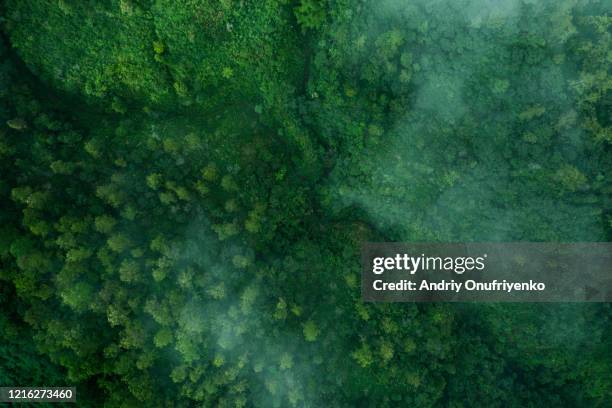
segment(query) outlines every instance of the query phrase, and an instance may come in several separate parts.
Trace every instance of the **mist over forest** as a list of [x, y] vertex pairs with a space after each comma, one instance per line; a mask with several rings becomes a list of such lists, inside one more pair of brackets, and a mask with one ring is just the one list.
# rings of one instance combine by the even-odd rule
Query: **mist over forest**
[[502, 304], [436, 303], [363, 303], [360, 290], [360, 246], [365, 242], [606, 242], [612, 240], [612, 62], [610, 2], [603, 0], [87, 0], [0, 0], [0, 386], [76, 386], [78, 407], [607, 407], [612, 399], [612, 310], [609, 303]]

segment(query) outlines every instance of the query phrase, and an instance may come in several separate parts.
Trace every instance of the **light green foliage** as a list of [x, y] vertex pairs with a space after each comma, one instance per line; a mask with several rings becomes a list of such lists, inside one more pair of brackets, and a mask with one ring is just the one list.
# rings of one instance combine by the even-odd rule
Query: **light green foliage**
[[316, 340], [320, 332], [318, 327], [316, 325], [312, 320], [308, 320], [304, 325], [303, 330], [304, 337], [307, 341], [312, 342]]
[[374, 361], [374, 357], [370, 349], [370, 347], [367, 343], [363, 343], [360, 348], [355, 351], [351, 354], [352, 356], [363, 369], [371, 365]]
[[108, 215], [102, 215], [95, 218], [95, 226], [96, 230], [102, 233], [107, 234], [111, 232], [116, 224], [116, 220], [112, 217]]
[[301, 0], [295, 10], [295, 15], [299, 24], [303, 27], [309, 29], [317, 29], [321, 27], [325, 19], [325, 6], [326, 0]]

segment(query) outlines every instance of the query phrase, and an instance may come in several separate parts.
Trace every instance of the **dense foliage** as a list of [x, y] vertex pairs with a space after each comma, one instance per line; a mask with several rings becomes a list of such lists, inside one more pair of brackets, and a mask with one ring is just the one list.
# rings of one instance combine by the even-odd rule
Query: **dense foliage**
[[609, 241], [612, 237], [611, 20], [606, 0], [256, 0], [86, 0], [6, 0], [1, 2], [0, 125], [0, 379], [1, 385], [77, 385], [80, 406], [362, 407], [443, 407], [607, 406], [612, 398], [612, 310], [609, 304], [364, 304], [359, 297], [359, 247], [363, 241]]

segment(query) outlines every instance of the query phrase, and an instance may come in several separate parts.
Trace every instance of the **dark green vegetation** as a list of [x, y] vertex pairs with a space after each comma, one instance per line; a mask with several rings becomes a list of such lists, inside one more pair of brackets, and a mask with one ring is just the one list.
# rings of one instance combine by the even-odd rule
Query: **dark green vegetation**
[[612, 310], [608, 304], [540, 305], [362, 304], [359, 289], [359, 244], [366, 240], [429, 241], [608, 241], [612, 238], [611, 25], [609, 2], [592, 0], [403, 0], [351, 1], [7, 0], [1, 3], [0, 86], [0, 385], [78, 385], [80, 406], [137, 407], [293, 407], [430, 407], [499, 407], [608, 406], [612, 398]]

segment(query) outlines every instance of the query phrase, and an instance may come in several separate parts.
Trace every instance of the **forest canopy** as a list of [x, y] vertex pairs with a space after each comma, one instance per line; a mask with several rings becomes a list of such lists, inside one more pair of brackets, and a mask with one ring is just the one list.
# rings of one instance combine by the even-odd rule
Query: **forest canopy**
[[359, 248], [366, 241], [429, 242], [595, 242], [612, 240], [612, 61], [610, 4], [604, 0], [103, 0], [0, 0], [0, 346], [0, 386], [76, 386], [79, 406], [144, 407], [510, 407], [543, 406], [606, 407], [612, 399], [612, 310], [609, 304], [403, 304], [363, 303], [359, 290]]

